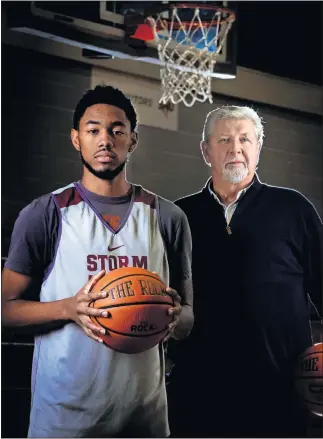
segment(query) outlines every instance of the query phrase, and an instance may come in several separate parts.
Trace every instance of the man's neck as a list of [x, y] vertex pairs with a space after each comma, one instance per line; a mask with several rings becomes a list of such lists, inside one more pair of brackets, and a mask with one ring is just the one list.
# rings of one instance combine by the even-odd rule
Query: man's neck
[[225, 181], [217, 176], [212, 176], [212, 182], [214, 191], [220, 199], [223, 204], [228, 205], [236, 201], [238, 196], [239, 192], [248, 187], [251, 183], [254, 177], [253, 176], [249, 176], [244, 180], [241, 183], [235, 184]]
[[95, 176], [85, 169], [83, 175], [82, 179], [82, 183], [86, 189], [98, 195], [109, 197], [119, 197], [127, 194], [131, 187], [131, 186], [127, 181], [125, 177], [125, 172], [124, 170], [111, 181], [101, 179]]

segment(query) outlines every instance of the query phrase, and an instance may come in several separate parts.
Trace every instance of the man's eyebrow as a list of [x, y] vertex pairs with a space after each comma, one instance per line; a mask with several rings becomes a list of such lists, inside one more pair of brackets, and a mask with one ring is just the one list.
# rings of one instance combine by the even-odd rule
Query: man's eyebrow
[[110, 125], [113, 127], [117, 126], [121, 126], [126, 127], [126, 124], [124, 122], [120, 121], [115, 121]]
[[[231, 135], [228, 133], [221, 132], [219, 135], [222, 136], [227, 136], [227, 137]], [[244, 133], [239, 134], [241, 135], [247, 136], [251, 133], [246, 133], [248, 132]]]
[[[110, 125], [113, 127], [117, 126], [121, 126], [126, 127], [126, 124], [124, 122], [120, 121], [115, 121]], [[100, 121], [90, 120], [88, 120], [85, 125], [89, 125], [91, 124], [98, 125], [102, 125]]]
[[98, 121], [92, 120], [90, 120], [86, 122], [86, 125], [93, 124], [101, 125], [102, 124]]

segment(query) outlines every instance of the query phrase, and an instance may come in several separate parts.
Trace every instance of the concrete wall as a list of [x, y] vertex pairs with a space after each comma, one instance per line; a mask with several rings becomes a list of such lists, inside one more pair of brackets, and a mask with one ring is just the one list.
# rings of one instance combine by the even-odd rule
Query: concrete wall
[[[261, 180], [270, 184], [293, 188], [303, 193], [315, 206], [322, 217], [323, 210], [323, 158], [322, 125], [319, 117], [308, 116], [262, 105], [250, 103], [265, 120], [265, 138], [260, 160], [258, 172]], [[196, 105], [193, 110], [180, 105], [179, 112], [179, 126], [177, 131], [173, 132], [145, 126], [140, 128], [140, 144], [129, 166], [129, 177], [134, 180], [139, 180], [153, 190], [161, 192], [166, 198], [175, 199], [189, 193], [198, 191], [207, 179], [209, 170], [202, 159], [199, 146], [206, 113], [215, 107], [213, 105]], [[246, 104], [240, 100], [222, 97], [216, 97], [215, 105], [235, 104], [240, 105]]]
[[3, 64], [2, 72], [2, 176], [4, 184], [2, 190], [2, 256], [7, 254], [10, 236], [14, 222], [20, 210], [37, 196], [49, 192], [71, 180], [79, 178], [81, 169], [77, 155], [69, 140], [73, 109], [84, 89], [89, 87], [91, 70], [89, 66], [62, 59], [56, 59], [50, 56], [4, 45], [2, 49]]
[[[3, 188], [3, 228], [2, 255], [7, 253], [12, 227], [21, 208], [38, 196], [79, 178], [81, 170], [77, 154], [71, 144], [69, 137], [73, 110], [83, 91], [94, 84], [92, 67], [88, 64], [4, 44], [3, 49], [3, 117], [3, 146], [2, 150], [4, 183]], [[266, 122], [265, 131], [266, 135], [258, 172], [261, 180], [270, 184], [292, 187], [302, 192], [314, 205], [321, 216], [323, 212], [323, 162], [322, 123], [320, 115], [307, 113], [216, 94], [214, 104], [199, 104], [190, 110], [181, 104], [176, 110], [176, 130], [149, 126], [149, 119], [139, 126], [139, 144], [128, 167], [128, 178], [171, 200], [199, 190], [208, 177], [209, 171], [202, 159], [199, 147], [204, 120], [207, 113], [217, 105], [234, 104], [243, 105], [247, 103], [257, 109]], [[104, 80], [108, 83], [113, 71], [105, 70]]]

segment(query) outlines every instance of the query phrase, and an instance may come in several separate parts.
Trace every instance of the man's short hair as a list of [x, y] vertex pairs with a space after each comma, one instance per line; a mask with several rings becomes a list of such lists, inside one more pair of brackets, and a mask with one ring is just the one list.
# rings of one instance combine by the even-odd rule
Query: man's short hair
[[125, 96], [124, 93], [117, 88], [103, 84], [101, 84], [92, 89], [86, 91], [78, 103], [75, 109], [73, 116], [73, 128], [78, 131], [80, 120], [84, 114], [87, 108], [93, 105], [100, 104], [105, 104], [114, 106], [119, 108], [123, 110], [127, 117], [130, 122], [132, 132], [136, 130], [138, 120], [137, 119], [137, 115], [135, 110], [130, 99]]
[[203, 141], [207, 142], [211, 134], [215, 124], [217, 120], [228, 120], [233, 119], [237, 120], [246, 119], [250, 120], [254, 123], [256, 136], [259, 144], [259, 150], [263, 144], [264, 133], [263, 122], [262, 118], [258, 115], [256, 111], [249, 107], [245, 106], [222, 106], [208, 113], [206, 118], [203, 130], [202, 139]]

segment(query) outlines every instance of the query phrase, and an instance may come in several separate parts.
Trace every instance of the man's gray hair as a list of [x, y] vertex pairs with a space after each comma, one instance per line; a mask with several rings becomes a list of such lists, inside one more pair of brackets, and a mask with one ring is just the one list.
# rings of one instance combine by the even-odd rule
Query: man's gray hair
[[202, 139], [206, 142], [208, 141], [214, 127], [216, 120], [224, 120], [237, 119], [235, 120], [248, 119], [254, 123], [256, 136], [259, 144], [259, 150], [263, 146], [264, 131], [262, 118], [258, 115], [256, 111], [249, 107], [245, 106], [222, 106], [208, 113], [204, 125]]

